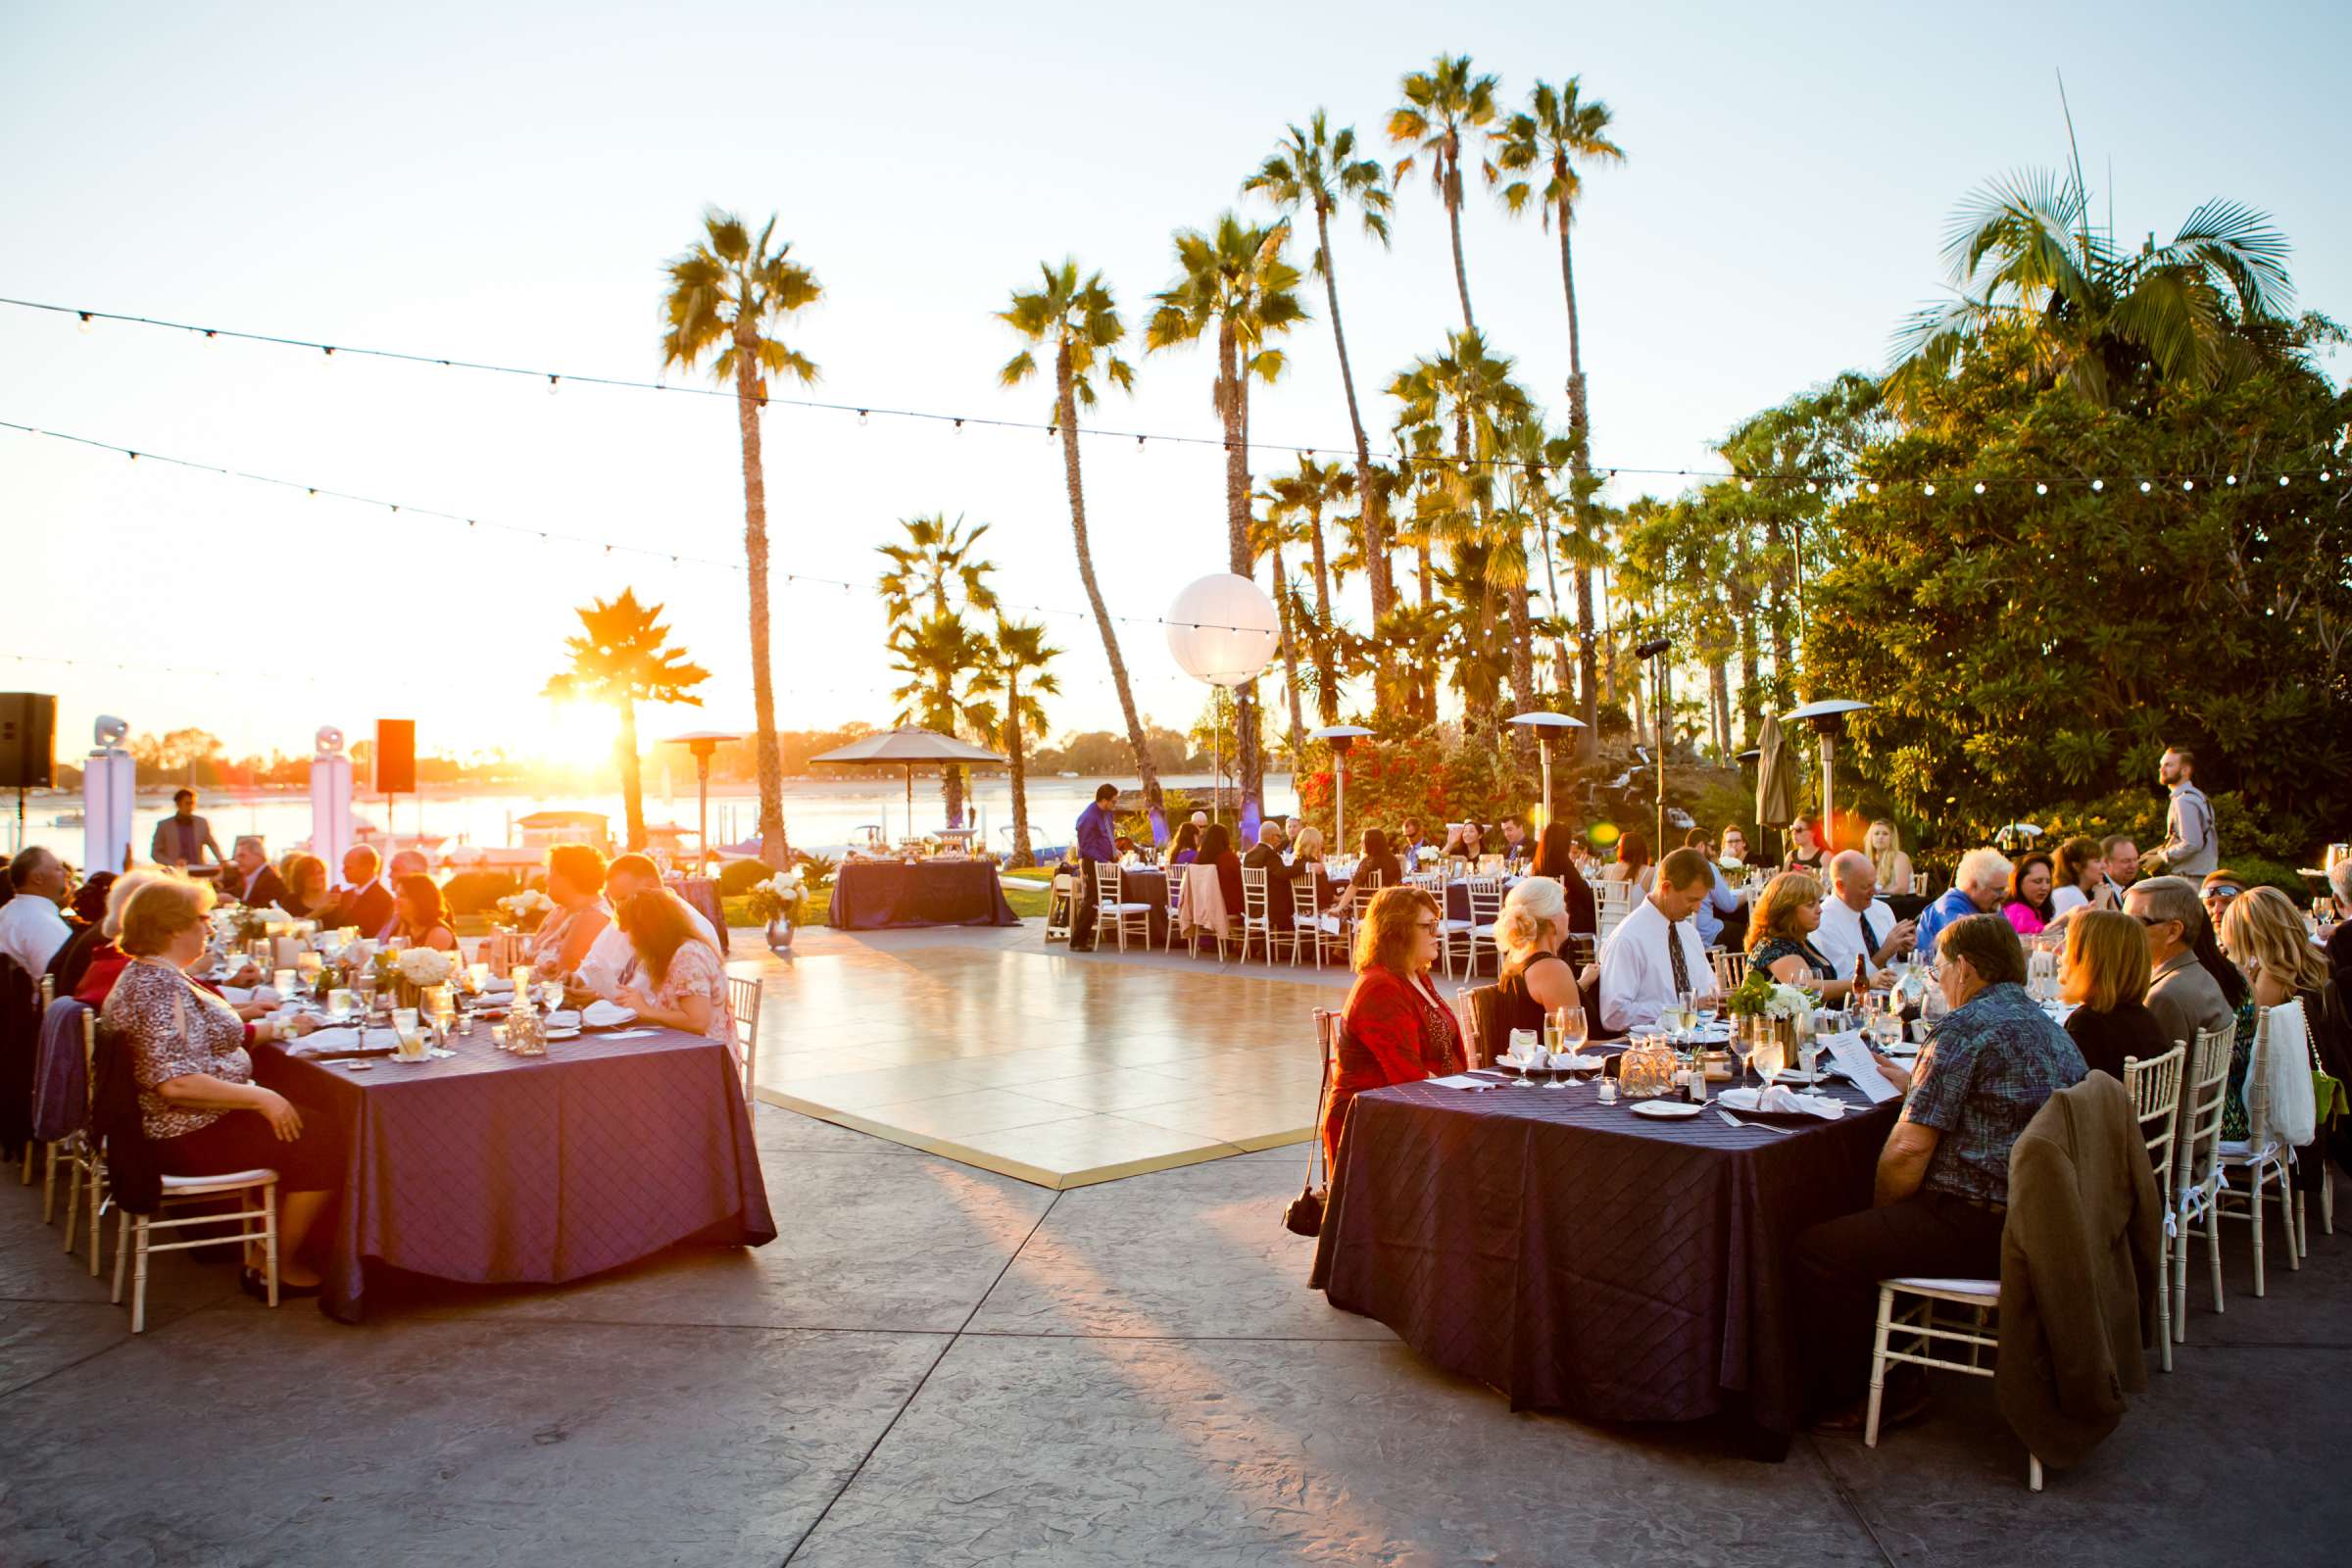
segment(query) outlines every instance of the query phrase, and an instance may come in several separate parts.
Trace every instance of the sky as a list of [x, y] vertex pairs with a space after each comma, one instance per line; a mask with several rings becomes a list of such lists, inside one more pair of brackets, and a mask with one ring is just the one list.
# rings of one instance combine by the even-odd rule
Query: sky
[[[1504, 103], [1572, 74], [1611, 106], [1627, 164], [1591, 174], [1574, 237], [1596, 466], [1629, 469], [1709, 466], [1709, 444], [1744, 416], [1850, 368], [1880, 369], [1896, 318], [1936, 294], [1943, 224], [1970, 188], [2002, 172], [2065, 159], [2064, 79], [2093, 199], [2124, 237], [2171, 228], [2216, 194], [2268, 210], [2291, 239], [2300, 305], [2352, 318], [2352, 219], [2341, 196], [2352, 11], [2313, 5], [2022, 7], [1494, 5], [1440, 16], [1424, 5], [1095, 7], [1055, 27], [999, 8], [931, 4], [791, 5], [45, 6], [0, 2], [0, 296], [572, 374], [656, 377], [664, 261], [696, 238], [707, 203], [777, 221], [825, 293], [786, 333], [823, 371], [810, 396], [848, 405], [1035, 420], [1050, 392], [996, 384], [1017, 342], [992, 313], [1066, 254], [1104, 273], [1133, 325], [1173, 273], [1172, 231], [1268, 211], [1238, 189], [1284, 129], [1321, 106], [1379, 149], [1400, 76], [1443, 49], [1499, 74]], [[297, 482], [273, 489], [0, 429], [0, 525], [11, 566], [0, 685], [59, 694], [61, 759], [78, 756], [100, 711], [147, 732], [200, 724], [239, 753], [305, 750], [316, 727], [413, 715], [424, 752], [602, 756], [610, 724], [539, 698], [579, 604], [634, 586], [712, 675], [703, 709], [649, 712], [644, 733], [750, 724], [746, 594], [741, 554], [740, 452], [730, 402], [335, 357], [0, 307], [0, 419]], [[806, 729], [893, 716], [874, 549], [921, 513], [984, 521], [1002, 596], [1044, 619], [1062, 649], [1053, 729], [1117, 728], [1117, 707], [1073, 562], [1058, 448], [1048, 436], [774, 407], [765, 419], [778, 723]], [[1105, 435], [1083, 443], [1097, 563], [1113, 614], [1157, 617], [1184, 584], [1225, 565], [1220, 452]], [[1456, 313], [1443, 212], [1419, 172], [1397, 191], [1393, 247], [1335, 235], [1342, 309], [1369, 423], [1385, 425], [1377, 386], [1443, 339]], [[1468, 272], [1481, 326], [1559, 417], [1568, 352], [1555, 241], [1475, 193], [1463, 217]], [[1255, 439], [1346, 449], [1347, 416], [1319, 285], [1280, 384], [1252, 395]], [[1117, 430], [1214, 436], [1207, 351], [1141, 352], [1138, 385], [1086, 422]], [[1152, 623], [1118, 628], [1145, 710], [1181, 727], [1204, 703]], [[506, 533], [304, 494], [310, 485], [512, 525]], [[1681, 482], [1618, 478], [1611, 500]]]

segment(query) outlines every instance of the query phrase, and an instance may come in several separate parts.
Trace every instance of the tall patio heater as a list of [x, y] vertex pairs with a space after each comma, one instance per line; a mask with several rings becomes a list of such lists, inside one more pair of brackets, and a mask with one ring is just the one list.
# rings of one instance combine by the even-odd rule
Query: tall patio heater
[[1820, 840], [1825, 862], [1835, 848], [1834, 802], [1834, 765], [1838, 743], [1843, 734], [1847, 714], [1869, 709], [1872, 705], [1856, 701], [1830, 699], [1810, 703], [1784, 716], [1788, 720], [1805, 720], [1819, 739], [1822, 778], [1822, 829]]
[[1309, 731], [1309, 738], [1330, 742], [1335, 758], [1335, 779], [1336, 789], [1334, 852], [1344, 857], [1348, 854], [1345, 833], [1345, 797], [1347, 777], [1347, 760], [1355, 739], [1373, 735], [1372, 729], [1351, 725], [1332, 725]]

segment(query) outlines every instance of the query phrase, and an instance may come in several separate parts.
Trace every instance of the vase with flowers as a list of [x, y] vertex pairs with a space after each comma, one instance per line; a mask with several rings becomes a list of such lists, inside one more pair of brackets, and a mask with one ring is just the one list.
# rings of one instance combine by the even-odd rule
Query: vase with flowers
[[753, 914], [764, 923], [766, 941], [772, 953], [780, 956], [791, 952], [796, 926], [802, 916], [806, 895], [805, 877], [802, 868], [794, 867], [751, 886], [747, 896]]

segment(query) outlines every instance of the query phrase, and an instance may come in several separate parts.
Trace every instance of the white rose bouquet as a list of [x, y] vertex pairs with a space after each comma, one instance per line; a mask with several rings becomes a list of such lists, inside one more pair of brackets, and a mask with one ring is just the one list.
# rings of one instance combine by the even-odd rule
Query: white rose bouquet
[[1813, 995], [1796, 986], [1775, 982], [1763, 1009], [1766, 1016], [1793, 1020], [1802, 1023], [1809, 1019], [1813, 1006]]
[[754, 916], [764, 923], [786, 916], [799, 920], [806, 890], [804, 872], [798, 867], [777, 873], [766, 880], [752, 886], [747, 895]]
[[555, 906], [544, 892], [534, 889], [525, 889], [515, 894], [505, 896], [496, 901], [500, 923], [524, 932], [534, 932]]
[[453, 954], [429, 948], [410, 948], [394, 956], [394, 965], [401, 979], [420, 989], [446, 984], [456, 969]]

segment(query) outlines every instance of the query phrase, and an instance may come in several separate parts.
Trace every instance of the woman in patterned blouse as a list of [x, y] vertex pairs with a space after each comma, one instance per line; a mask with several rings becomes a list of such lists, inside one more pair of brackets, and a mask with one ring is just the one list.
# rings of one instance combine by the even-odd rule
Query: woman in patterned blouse
[[635, 1010], [642, 1019], [725, 1044], [740, 1056], [722, 963], [717, 951], [697, 932], [683, 900], [663, 888], [640, 890], [622, 905], [617, 919], [640, 962], [637, 981], [620, 989], [619, 1004]]
[[[267, 1167], [279, 1174], [280, 1288], [300, 1294], [316, 1293], [320, 1277], [297, 1256], [339, 1183], [340, 1165], [323, 1113], [304, 1111], [283, 1097], [255, 1083], [246, 1045], [249, 1027], [218, 997], [193, 984], [183, 972], [206, 953], [207, 914], [216, 897], [208, 884], [163, 876], [138, 889], [122, 913], [119, 945], [130, 959], [103, 1005], [103, 1021], [127, 1039], [145, 1131], [162, 1173], [183, 1176], [217, 1175]], [[260, 1293], [262, 1250], [258, 1241], [246, 1247], [245, 1289]], [[255, 1040], [278, 1039], [278, 1024], [267, 1018], [250, 1025]]]
[[1439, 952], [1441, 907], [1430, 894], [1410, 886], [1384, 888], [1369, 904], [1357, 935], [1355, 961], [1357, 977], [1345, 1005], [1345, 1021], [1322, 1129], [1327, 1168], [1335, 1168], [1351, 1098], [1362, 1091], [1460, 1071], [1468, 1062], [1451, 1013], [1427, 976]]

